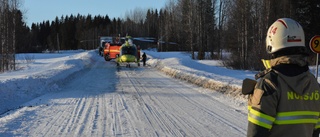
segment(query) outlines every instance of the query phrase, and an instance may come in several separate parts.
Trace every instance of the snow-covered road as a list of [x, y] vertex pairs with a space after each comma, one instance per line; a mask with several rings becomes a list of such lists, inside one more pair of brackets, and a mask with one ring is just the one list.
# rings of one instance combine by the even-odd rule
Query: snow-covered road
[[237, 105], [237, 101], [232, 98], [217, 92], [213, 92], [169, 77], [155, 69], [146, 67], [134, 68], [126, 68], [116, 69], [114, 62], [106, 62], [102, 59], [93, 61], [91, 65], [70, 77], [66, 80], [62, 82], [61, 90], [43, 95], [27, 103], [21, 108], [7, 113], [0, 118], [0, 136], [62, 136], [73, 137], [86, 136], [99, 136], [103, 137], [110, 136], [139, 136], [143, 137], [164, 136], [185, 136], [236, 137], [246, 136], [247, 120], [246, 122], [247, 115], [245, 105]]

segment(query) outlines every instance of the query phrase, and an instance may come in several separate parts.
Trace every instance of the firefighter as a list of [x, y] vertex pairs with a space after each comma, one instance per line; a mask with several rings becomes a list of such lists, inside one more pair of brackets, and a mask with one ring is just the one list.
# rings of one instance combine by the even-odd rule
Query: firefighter
[[306, 137], [319, 136], [320, 122], [319, 123], [320, 101], [320, 89], [316, 78], [310, 73], [306, 59], [308, 55], [305, 45], [305, 36], [302, 26], [297, 22], [289, 18], [280, 18], [271, 25], [268, 30], [266, 40], [266, 50], [268, 54], [271, 54], [270, 67], [262, 72], [258, 73], [256, 77], [258, 81], [253, 90], [253, 93], [249, 95], [248, 106], [248, 120], [247, 137]]

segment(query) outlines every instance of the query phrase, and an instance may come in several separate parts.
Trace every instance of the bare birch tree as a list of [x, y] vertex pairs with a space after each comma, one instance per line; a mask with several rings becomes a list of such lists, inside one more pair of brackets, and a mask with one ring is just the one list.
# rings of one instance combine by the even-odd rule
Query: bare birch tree
[[19, 5], [20, 4], [19, 0], [0, 0], [0, 44], [1, 48], [0, 57], [0, 62], [1, 66], [0, 67], [0, 71], [3, 72], [9, 70], [15, 70], [15, 62], [16, 42], [16, 22]]

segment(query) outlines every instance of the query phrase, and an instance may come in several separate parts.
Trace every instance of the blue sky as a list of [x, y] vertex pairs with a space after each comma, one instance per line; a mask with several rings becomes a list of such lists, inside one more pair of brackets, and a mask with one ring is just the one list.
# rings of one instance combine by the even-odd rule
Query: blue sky
[[125, 13], [133, 10], [136, 8], [149, 9], [147, 8], [157, 9], [164, 8], [167, 0], [24, 0], [22, 3], [21, 9], [25, 11], [25, 21], [29, 27], [32, 23], [35, 23], [49, 20], [50, 21], [54, 20], [58, 15], [59, 19], [63, 14], [63, 16], [68, 15], [72, 15], [70, 14], [77, 15], [78, 13], [81, 15], [86, 15], [91, 14], [92, 16], [101, 14], [103, 16], [107, 15], [111, 18], [118, 17], [123, 18], [125, 15]]

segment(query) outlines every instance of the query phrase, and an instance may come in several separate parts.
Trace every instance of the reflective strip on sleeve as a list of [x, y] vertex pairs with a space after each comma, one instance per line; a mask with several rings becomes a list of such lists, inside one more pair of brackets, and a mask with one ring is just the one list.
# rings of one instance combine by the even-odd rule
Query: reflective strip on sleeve
[[249, 121], [255, 124], [265, 128], [270, 129], [272, 128], [273, 120], [274, 122], [275, 118], [268, 115], [262, 113], [249, 107], [248, 120]]
[[278, 113], [275, 122], [275, 124], [281, 125], [284, 124], [311, 124], [316, 124], [318, 122], [319, 116], [319, 112], [307, 111], [295, 111], [293, 112], [284, 112]]
[[315, 129], [319, 129], [320, 127], [320, 118], [318, 118], [317, 125], [316, 123]]

